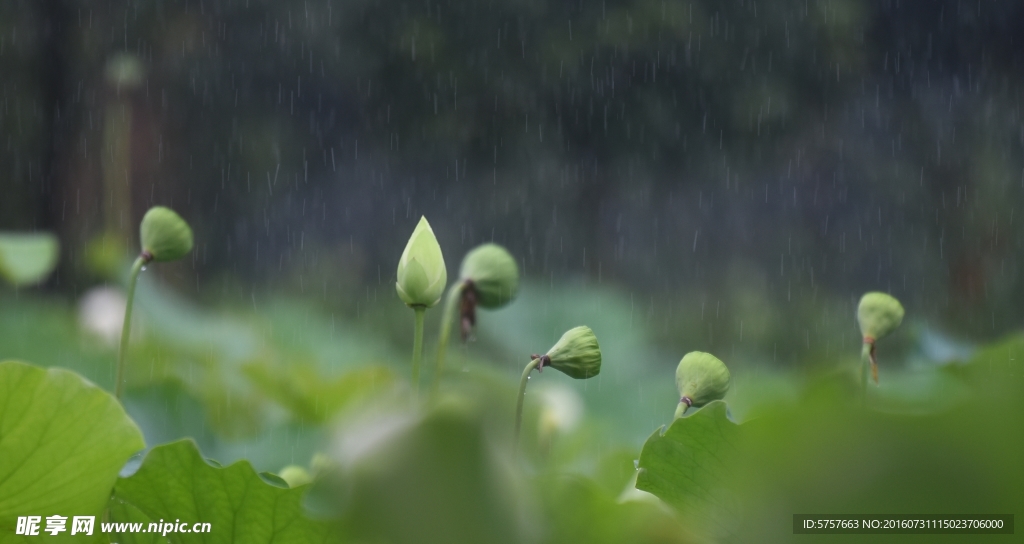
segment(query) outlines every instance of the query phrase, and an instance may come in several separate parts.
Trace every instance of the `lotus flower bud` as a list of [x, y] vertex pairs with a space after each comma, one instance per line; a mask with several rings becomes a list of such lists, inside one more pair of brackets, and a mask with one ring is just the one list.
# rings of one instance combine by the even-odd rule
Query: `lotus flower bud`
[[676, 417], [681, 416], [685, 409], [691, 406], [700, 407], [710, 402], [724, 398], [729, 388], [730, 382], [730, 373], [724, 363], [716, 357], [708, 353], [702, 352], [690, 352], [683, 357], [676, 370], [676, 383], [681, 397], [680, 404], [677, 408]]
[[586, 326], [580, 326], [567, 331], [555, 345], [542, 357], [543, 361], [541, 367], [550, 366], [576, 379], [586, 379], [599, 374], [601, 366], [601, 352], [596, 337], [591, 329]]
[[147, 211], [141, 223], [140, 230], [140, 236], [143, 254], [147, 260], [162, 261], [172, 261], [180, 258], [189, 252], [193, 245], [193, 233], [190, 227], [177, 213], [167, 207], [157, 206]]
[[514, 298], [517, 292], [519, 275], [517, 264], [509, 252], [499, 245], [488, 243], [475, 248], [466, 255], [461, 265], [460, 276], [462, 280], [470, 282], [475, 293], [477, 304], [484, 308], [491, 309], [498, 308], [507, 304]]
[[402, 301], [411, 307], [415, 306], [432, 307], [440, 300], [447, 282], [447, 274], [441, 250], [434, 234], [425, 217], [421, 217], [404, 250], [399, 263], [397, 274], [396, 290]]
[[890, 334], [899, 326], [904, 316], [904, 309], [899, 301], [890, 295], [879, 292], [869, 292], [862, 297], [858, 306], [857, 315], [859, 326], [866, 343], [871, 343]]
[[313, 478], [305, 468], [297, 465], [289, 465], [280, 470], [278, 476], [283, 480], [292, 488], [307, 484], [312, 482]]
[[5, 279], [15, 286], [27, 285], [42, 281], [56, 267], [59, 251], [59, 244], [56, 236], [48, 233], [0, 233], [0, 278]]

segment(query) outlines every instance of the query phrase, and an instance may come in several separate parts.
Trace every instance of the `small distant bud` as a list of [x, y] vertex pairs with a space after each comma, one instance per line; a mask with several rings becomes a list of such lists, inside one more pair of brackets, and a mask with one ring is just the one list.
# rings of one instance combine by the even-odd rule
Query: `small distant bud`
[[872, 343], [892, 333], [900, 324], [904, 316], [904, 309], [898, 300], [887, 294], [879, 292], [869, 292], [862, 297], [858, 306], [857, 315], [859, 326], [866, 343]]
[[15, 286], [22, 286], [37, 283], [41, 281], [52, 272], [57, 263], [59, 251], [59, 244], [57, 239], [54, 235], [47, 233], [6, 233], [0, 232], [0, 277]]
[[576, 379], [586, 379], [598, 375], [601, 367], [601, 352], [596, 337], [591, 329], [586, 326], [580, 326], [567, 331], [555, 345], [546, 353], [543, 365], [552, 367]]
[[724, 398], [730, 386], [730, 373], [724, 363], [716, 357], [708, 353], [702, 352], [690, 352], [683, 357], [676, 370], [676, 382], [680, 395], [681, 400], [676, 412], [677, 418], [689, 407], [700, 407], [710, 402]]
[[279, 472], [278, 476], [286, 482], [292, 488], [311, 483], [313, 479], [309, 472], [303, 467], [296, 465], [288, 465]]
[[441, 249], [431, 228], [425, 217], [421, 217], [404, 250], [399, 263], [397, 274], [396, 291], [403, 302], [410, 306], [418, 306], [433, 307], [440, 299], [447, 282], [447, 274]]
[[476, 297], [476, 303], [483, 308], [491, 309], [498, 308], [507, 304], [515, 297], [518, 287], [519, 276], [517, 264], [509, 252], [499, 245], [488, 243], [475, 248], [466, 255], [462, 263], [460, 273], [461, 279], [470, 281]]
[[178, 259], [187, 254], [193, 248], [193, 233], [190, 227], [177, 213], [167, 207], [157, 206], [152, 208], [145, 214], [140, 227], [140, 235], [143, 254], [155, 261], [170, 261]]

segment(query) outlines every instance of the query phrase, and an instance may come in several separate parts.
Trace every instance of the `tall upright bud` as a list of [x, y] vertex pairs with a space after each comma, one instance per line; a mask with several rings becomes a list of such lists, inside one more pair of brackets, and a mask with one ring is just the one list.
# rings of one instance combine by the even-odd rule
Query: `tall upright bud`
[[403, 302], [411, 307], [433, 307], [440, 299], [447, 282], [447, 273], [441, 249], [431, 228], [425, 217], [421, 217], [408, 242], [401, 256], [397, 272], [396, 291]]

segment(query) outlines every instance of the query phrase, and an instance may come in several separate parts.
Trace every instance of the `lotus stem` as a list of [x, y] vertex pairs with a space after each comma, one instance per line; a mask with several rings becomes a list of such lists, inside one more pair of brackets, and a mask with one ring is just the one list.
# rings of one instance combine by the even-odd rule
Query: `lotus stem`
[[542, 364], [544, 357], [540, 357], [534, 356], [530, 363], [526, 365], [521, 377], [517, 400], [515, 426], [514, 445], [518, 452], [518, 445], [521, 428], [523, 407], [524, 403], [526, 387], [529, 380], [530, 374], [537, 367]]
[[147, 253], [142, 253], [134, 262], [130, 272], [127, 290], [125, 311], [116, 369], [115, 397], [120, 399], [123, 390], [124, 362], [130, 336], [132, 309], [137, 280], [142, 268], [149, 262], [150, 258]]
[[419, 381], [420, 365], [422, 357], [423, 346], [424, 318], [426, 307], [421, 305], [413, 306], [415, 317], [415, 323], [414, 340], [412, 360], [412, 380], [414, 391], [418, 392], [419, 388]]
[[437, 397], [441, 376], [443, 372], [446, 354], [447, 346], [450, 336], [452, 322], [454, 319], [455, 309], [461, 298], [465, 286], [465, 282], [459, 282], [450, 289], [448, 293], [442, 315], [438, 339], [438, 343], [437, 356], [434, 371], [432, 378], [430, 395], [432, 399]]

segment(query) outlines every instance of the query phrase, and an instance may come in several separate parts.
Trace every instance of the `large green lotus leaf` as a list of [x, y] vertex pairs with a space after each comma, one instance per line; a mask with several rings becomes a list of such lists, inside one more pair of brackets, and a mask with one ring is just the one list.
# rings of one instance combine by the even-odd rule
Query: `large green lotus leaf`
[[54, 268], [57, 262], [59, 244], [57, 239], [54, 235], [47, 233], [0, 233], [0, 275], [13, 285], [18, 286], [36, 283], [44, 279]]
[[[0, 362], [0, 542], [15, 542], [24, 537], [14, 535], [18, 516], [68, 516], [68, 531], [59, 536], [81, 542], [83, 537], [69, 535], [72, 516], [96, 516], [96, 535], [99, 530], [99, 519], [120, 470], [131, 455], [145, 447], [142, 434], [113, 396], [73, 372], [58, 368], [44, 369], [16, 361]], [[53, 540], [48, 533], [40, 533]]]
[[732, 518], [737, 512], [736, 501], [727, 484], [729, 468], [736, 449], [738, 426], [727, 418], [725, 401], [713, 401], [690, 415], [675, 420], [666, 430], [660, 429], [649, 438], [642, 449], [636, 488], [653, 494], [678, 510], [695, 531], [720, 535], [728, 533]]
[[[191, 525], [198, 522], [211, 524], [211, 533], [168, 533], [161, 541], [175, 543], [211, 543], [254, 542], [272, 544], [325, 542], [328, 538], [327, 525], [306, 517], [301, 504], [304, 488], [288, 489], [269, 484], [261, 478], [247, 461], [240, 461], [222, 468], [206, 463], [192, 440], [182, 440], [153, 448], [147, 455], [138, 471], [130, 477], [118, 479], [111, 502], [111, 521], [145, 523], [179, 519]], [[131, 535], [123, 534], [123, 542], [152, 542], [152, 540], [131, 540]]]

